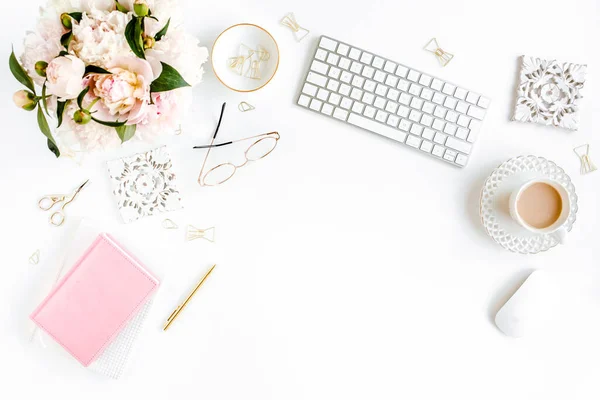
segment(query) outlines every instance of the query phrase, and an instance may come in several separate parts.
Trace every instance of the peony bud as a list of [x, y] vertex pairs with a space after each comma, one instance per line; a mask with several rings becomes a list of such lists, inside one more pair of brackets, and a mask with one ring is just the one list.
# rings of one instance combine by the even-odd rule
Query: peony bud
[[33, 93], [25, 90], [22, 90], [15, 92], [13, 96], [13, 100], [16, 106], [25, 110], [30, 111], [34, 110], [37, 105], [37, 101]]
[[152, 36], [146, 36], [143, 41], [144, 43], [144, 49], [150, 49], [154, 47], [156, 41], [155, 40]]
[[145, 0], [135, 0], [134, 5], [134, 10], [135, 14], [139, 17], [144, 17], [148, 16], [149, 13], [149, 9], [148, 5]]
[[67, 13], [62, 13], [60, 17], [63, 27], [69, 30], [73, 29], [72, 28], [72, 20], [71, 16]]
[[90, 122], [92, 117], [91, 118], [91, 113], [87, 110], [78, 110], [74, 113], [73, 118], [74, 122], [81, 125], [84, 125]]
[[38, 75], [42, 77], [46, 77], [46, 70], [48, 66], [48, 63], [44, 61], [38, 61], [35, 65], [35, 70]]

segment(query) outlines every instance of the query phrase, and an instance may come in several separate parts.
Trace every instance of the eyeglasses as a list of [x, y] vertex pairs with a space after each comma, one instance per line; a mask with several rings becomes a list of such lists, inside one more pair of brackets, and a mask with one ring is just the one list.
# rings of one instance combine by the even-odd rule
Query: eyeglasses
[[[278, 132], [270, 132], [246, 138], [222, 143], [214, 144], [218, 132], [221, 124], [226, 105], [226, 103], [223, 103], [218, 123], [210, 145], [202, 146], [195, 146], [194, 149], [208, 149], [199, 175], [198, 182], [201, 186], [217, 186], [229, 180], [235, 173], [240, 168], [246, 165], [250, 162], [257, 161], [267, 156], [274, 150], [278, 143], [280, 136]], [[241, 165], [235, 165], [229, 162], [220, 164], [204, 172], [207, 161], [211, 150], [214, 148], [220, 147], [248, 140], [254, 140], [244, 152], [245, 160]]]

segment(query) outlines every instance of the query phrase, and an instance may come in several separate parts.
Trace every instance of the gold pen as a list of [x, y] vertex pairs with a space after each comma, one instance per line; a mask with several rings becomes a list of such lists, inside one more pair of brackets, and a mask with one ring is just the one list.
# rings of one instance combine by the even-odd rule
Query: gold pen
[[184, 302], [176, 308], [167, 320], [165, 325], [163, 329], [165, 331], [169, 328], [172, 323], [186, 306], [191, 299], [203, 284], [208, 277], [212, 272], [216, 266], [215, 263], [209, 270], [200, 281], [193, 290], [188, 296]]

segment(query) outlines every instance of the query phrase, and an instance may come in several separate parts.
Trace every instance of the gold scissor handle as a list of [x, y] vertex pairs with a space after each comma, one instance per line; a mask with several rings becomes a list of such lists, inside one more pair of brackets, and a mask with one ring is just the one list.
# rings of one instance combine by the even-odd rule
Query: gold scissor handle
[[62, 226], [65, 220], [65, 215], [62, 209], [53, 213], [52, 213], [49, 219], [50, 224], [57, 227]]
[[64, 201], [65, 197], [64, 195], [47, 195], [43, 197], [38, 201], [38, 206], [41, 210], [45, 211], [49, 211], [52, 208], [58, 203], [62, 201]]

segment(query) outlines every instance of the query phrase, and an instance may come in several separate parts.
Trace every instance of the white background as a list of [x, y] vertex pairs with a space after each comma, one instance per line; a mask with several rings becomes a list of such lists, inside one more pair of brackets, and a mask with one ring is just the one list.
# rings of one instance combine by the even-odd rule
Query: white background
[[[582, 178], [573, 147], [588, 142], [600, 164], [600, 95], [599, 68], [600, 6], [597, 0], [415, 1], [328, 2], [315, 0], [287, 1], [226, 0], [210, 2], [186, 0], [187, 29], [210, 48], [219, 31], [238, 22], [252, 22], [266, 27], [280, 44], [281, 64], [275, 79], [264, 90], [248, 95], [235, 94], [218, 83], [207, 63], [205, 81], [196, 88], [193, 111], [184, 124], [184, 136], [164, 138], [172, 152], [186, 209], [168, 216], [181, 225], [217, 226], [217, 243], [183, 241], [183, 231], [167, 232], [160, 227], [163, 215], [126, 226], [120, 222], [103, 161], [155, 147], [151, 145], [127, 145], [117, 151], [88, 159], [81, 167], [68, 160], [56, 160], [49, 151], [32, 115], [14, 108], [11, 93], [20, 88], [5, 66], [0, 75], [2, 135], [1, 176], [0, 374], [2, 398], [105, 399], [109, 398], [266, 399], [599, 399], [600, 341], [587, 320], [570, 325], [566, 333], [552, 330], [518, 340], [505, 337], [492, 323], [495, 311], [532, 269], [541, 268], [566, 276], [578, 276], [598, 289], [600, 171]], [[49, 228], [46, 215], [35, 207], [41, 194], [68, 191], [88, 177], [93, 182], [67, 210], [69, 217], [84, 216], [104, 221], [132, 247], [143, 250], [137, 254], [163, 281], [133, 364], [122, 381], [108, 381], [83, 369], [66, 355], [51, 354], [28, 342], [29, 314], [39, 300], [44, 267], [63, 243], [66, 228]], [[493, 101], [469, 166], [462, 171], [424, 156], [391, 141], [301, 109], [293, 104], [308, 61], [320, 34], [332, 36], [487, 95]], [[534, 256], [510, 254], [487, 237], [478, 218], [478, 196], [485, 177], [502, 161], [523, 154], [541, 155], [558, 163], [572, 176], [580, 199], [580, 211], [568, 245]], [[521, 53], [589, 64], [579, 133], [510, 122], [518, 60]], [[219, 188], [200, 188], [196, 181], [204, 153], [190, 148], [209, 141], [223, 100], [229, 104], [220, 138], [234, 139], [276, 129], [283, 136], [274, 154], [240, 170], [231, 181]], [[26, 30], [34, 27], [39, 0], [3, 2], [2, 47], [7, 60], [12, 42], [18, 52]], [[160, 331], [166, 317], [212, 262], [218, 269], [168, 333]], [[434, 35], [456, 58], [444, 69], [422, 47]], [[300, 24], [311, 30], [311, 35], [299, 44], [278, 20], [293, 10]], [[241, 160], [243, 149], [234, 147], [214, 152], [211, 162]], [[235, 108], [242, 99], [256, 105], [255, 112], [242, 114]], [[38, 267], [27, 264], [28, 256], [38, 247], [43, 257]]]

